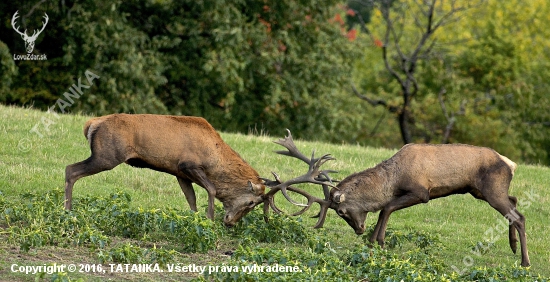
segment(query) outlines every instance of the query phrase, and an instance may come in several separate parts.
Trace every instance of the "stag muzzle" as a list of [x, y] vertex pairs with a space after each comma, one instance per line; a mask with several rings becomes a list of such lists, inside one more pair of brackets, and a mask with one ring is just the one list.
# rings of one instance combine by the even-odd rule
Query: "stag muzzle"
[[361, 235], [365, 232], [365, 228], [364, 224], [361, 224], [358, 228], [354, 228], [355, 232], [357, 235]]
[[365, 229], [364, 219], [362, 222], [361, 219], [350, 219], [343, 217], [342, 217], [348, 224], [351, 228], [352, 227], [357, 235], [362, 235], [365, 231], [366, 227]]
[[239, 219], [235, 220], [235, 217], [232, 216], [228, 214], [227, 213], [224, 217], [223, 224], [224, 222], [225, 227], [230, 228], [231, 228], [235, 225], [238, 220]]

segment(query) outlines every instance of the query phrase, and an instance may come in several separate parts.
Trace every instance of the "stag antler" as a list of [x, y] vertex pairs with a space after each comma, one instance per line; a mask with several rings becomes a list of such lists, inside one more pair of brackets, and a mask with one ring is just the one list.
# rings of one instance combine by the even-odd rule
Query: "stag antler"
[[[289, 135], [282, 139], [273, 142], [283, 146], [289, 151], [276, 151], [276, 153], [296, 158], [301, 160], [308, 164], [309, 168], [307, 173], [303, 175], [287, 181], [282, 181], [277, 173], [271, 172], [275, 178], [274, 181], [264, 178], [264, 184], [272, 189], [264, 195], [264, 213], [268, 214], [269, 206], [276, 212], [280, 214], [281, 210], [274, 204], [274, 195], [280, 191], [288, 201], [295, 205], [305, 208], [293, 214], [293, 216], [302, 214], [310, 208], [314, 202], [319, 203], [321, 207], [321, 211], [319, 215], [319, 219], [314, 228], [319, 228], [323, 226], [327, 211], [331, 204], [330, 198], [329, 187], [335, 187], [333, 183], [334, 180], [330, 178], [329, 173], [337, 172], [332, 170], [325, 170], [319, 171], [320, 167], [329, 160], [335, 160], [330, 154], [326, 154], [319, 158], [315, 158], [315, 150], [312, 154], [311, 159], [308, 158], [300, 152], [294, 144], [290, 130], [286, 129]], [[322, 185], [325, 199], [318, 198], [300, 189], [291, 186], [292, 184], [309, 183]], [[288, 194], [287, 190], [303, 195], [308, 201], [306, 205], [295, 202]]]

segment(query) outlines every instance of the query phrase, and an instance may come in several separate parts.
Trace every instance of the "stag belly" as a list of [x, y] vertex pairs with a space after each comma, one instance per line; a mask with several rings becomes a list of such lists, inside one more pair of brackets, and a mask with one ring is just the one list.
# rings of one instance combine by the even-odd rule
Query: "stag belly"
[[153, 150], [153, 148], [145, 148], [140, 147], [136, 148], [132, 148], [127, 151], [125, 163], [133, 167], [142, 168], [146, 168], [165, 173], [171, 174], [177, 176], [181, 176], [178, 167], [179, 158], [175, 157], [167, 152], [166, 150], [160, 150], [156, 148], [158, 150]]
[[445, 173], [440, 173], [436, 176], [429, 177], [427, 185], [425, 185], [429, 192], [429, 198], [432, 199], [443, 197], [453, 194], [463, 194], [467, 193], [471, 191], [474, 185], [473, 181], [471, 177], [465, 177], [465, 175], [469, 175], [469, 173], [464, 171], [452, 171], [452, 170]]
[[137, 158], [132, 158], [127, 160], [126, 159], [125, 163], [133, 167], [140, 168], [146, 168], [161, 172], [172, 174], [174, 174], [177, 172], [172, 169], [165, 167], [152, 164], [143, 159]]
[[473, 188], [469, 186], [461, 186], [457, 187], [449, 186], [441, 186], [443, 187], [438, 187], [430, 189], [429, 192], [429, 196], [430, 200], [454, 194], [464, 194], [470, 192]]

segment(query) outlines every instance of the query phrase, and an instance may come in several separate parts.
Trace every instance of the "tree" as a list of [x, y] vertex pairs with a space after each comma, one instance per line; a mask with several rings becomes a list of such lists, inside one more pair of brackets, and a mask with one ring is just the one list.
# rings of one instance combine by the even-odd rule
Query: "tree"
[[158, 89], [157, 94], [165, 101], [169, 111], [180, 114], [205, 116], [216, 127], [224, 130], [246, 132], [249, 128], [257, 126], [272, 132], [279, 132], [291, 124], [297, 136], [327, 136], [331, 134], [325, 128], [320, 132], [315, 130], [323, 127], [332, 108], [322, 108], [318, 101], [329, 98], [335, 90], [342, 88], [351, 69], [351, 60], [357, 52], [347, 42], [338, 25], [330, 22], [336, 1], [326, 1], [321, 4], [315, 1], [222, 1], [212, 0], [203, 2], [189, 1], [174, 1], [169, 5], [154, 4], [141, 6], [131, 5], [122, 8], [128, 11], [139, 11], [138, 16], [131, 18], [132, 26], [140, 27], [154, 39], [165, 38], [179, 43], [161, 50], [169, 69], [166, 73], [169, 84]]
[[[33, 104], [36, 108], [47, 109], [89, 68], [100, 76], [95, 89], [77, 101], [69, 111], [81, 111], [98, 115], [116, 112], [141, 113], [165, 113], [204, 116], [219, 130], [244, 132], [256, 126], [275, 132], [281, 132], [292, 124], [296, 136], [330, 137], [331, 118], [341, 109], [323, 106], [318, 102], [330, 99], [346, 82], [357, 50], [351, 47], [339, 24], [332, 21], [337, 1], [252, 1], [248, 0], [230, 1], [215, 0], [197, 1], [184, 0], [164, 1], [145, 0], [135, 1], [90, 1], [42, 1], [34, 0], [23, 5], [5, 1], [0, 4], [0, 15], [7, 20], [17, 9], [30, 27], [47, 11], [51, 22], [40, 37], [34, 52], [48, 54], [48, 61], [15, 62], [19, 75], [11, 75], [14, 82], [0, 97], [0, 102], [11, 104]], [[9, 25], [0, 26], [0, 41], [5, 42], [11, 51], [20, 50], [21, 41]]]
[[[461, 14], [470, 8], [470, 4], [463, 4], [465, 1], [455, 1], [445, 2], [436, 0], [430, 1], [421, 1], [365, 0], [362, 5], [374, 7], [381, 15], [383, 33], [380, 40], [368, 27], [365, 21], [360, 18], [359, 21], [363, 29], [369, 34], [372, 41], [380, 47], [385, 67], [393, 79], [398, 83], [400, 90], [401, 102], [392, 104], [384, 99], [371, 98], [370, 95], [363, 95], [352, 83], [352, 89], [357, 96], [373, 106], [383, 106], [390, 112], [396, 114], [398, 120], [403, 143], [407, 144], [413, 142], [412, 129], [414, 122], [414, 116], [411, 109], [413, 101], [417, 96], [419, 91], [418, 74], [418, 68], [422, 61], [428, 61], [434, 54], [434, 48], [437, 42], [436, 32], [443, 27], [459, 20]], [[453, 119], [449, 116], [449, 128], [454, 125]], [[358, 10], [356, 16], [362, 17]], [[442, 94], [445, 89], [441, 89]]]
[[[550, 125], [547, 107], [550, 89], [544, 78], [549, 74], [547, 44], [549, 36], [548, 21], [543, 20], [549, 12], [546, 2], [538, 0], [527, 3], [517, 0], [510, 1], [484, 0], [466, 13], [460, 11], [460, 18], [433, 35], [436, 40], [430, 55], [419, 60], [414, 73], [419, 90], [412, 100], [409, 110], [411, 114], [411, 134], [414, 142], [452, 143], [457, 142], [491, 147], [512, 159], [536, 163], [549, 163]], [[354, 79], [357, 83], [356, 92], [379, 104], [385, 104], [384, 111], [397, 113], [403, 102], [401, 86], [385, 67], [385, 61], [381, 54], [382, 40], [386, 25], [382, 13], [373, 7], [370, 22], [366, 23], [367, 28], [359, 38], [366, 34], [370, 44], [365, 49], [363, 58], [358, 59]], [[393, 136], [397, 136], [397, 122], [385, 120], [383, 113], [377, 127], [380, 133], [367, 140], [368, 144], [374, 144], [371, 140], [376, 136], [383, 145], [400, 146]], [[415, 31], [414, 16], [409, 16], [409, 21], [398, 26], [402, 42], [413, 42]], [[389, 44], [388, 57], [395, 67], [395, 59], [400, 57], [396, 51], [392, 52]], [[395, 1], [392, 12], [401, 11]], [[413, 6], [416, 1], [402, 0]]]

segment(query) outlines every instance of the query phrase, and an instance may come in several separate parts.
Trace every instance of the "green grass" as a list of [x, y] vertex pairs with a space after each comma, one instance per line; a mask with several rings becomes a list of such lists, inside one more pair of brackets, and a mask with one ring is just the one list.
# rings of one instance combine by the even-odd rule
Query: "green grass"
[[[44, 192], [64, 188], [64, 170], [67, 165], [86, 159], [90, 154], [88, 143], [81, 131], [88, 116], [64, 115], [59, 117], [35, 110], [0, 106], [0, 191], [8, 198], [17, 196], [27, 192]], [[503, 217], [485, 202], [475, 200], [471, 195], [455, 195], [396, 212], [391, 217], [388, 225], [391, 230], [403, 232], [418, 231], [439, 236], [443, 244], [436, 252], [436, 256], [444, 262], [449, 274], [453, 271], [452, 264], [459, 269], [471, 270], [476, 267], [518, 266], [521, 260], [518, 243], [518, 254], [513, 254], [508, 245], [507, 232], [491, 231]], [[148, 208], [169, 207], [187, 209], [187, 204], [174, 176], [149, 170], [133, 168], [124, 164], [112, 170], [81, 179], [74, 186], [73, 197], [105, 196], [120, 190], [130, 194], [133, 200], [132, 205]], [[519, 165], [509, 193], [530, 204], [517, 207], [526, 216], [527, 240], [532, 266], [530, 272], [550, 277], [550, 244], [548, 230], [550, 216], [548, 184], [550, 180], [550, 168], [541, 166]], [[271, 136], [258, 136], [222, 133], [222, 138], [264, 177], [270, 178], [272, 170], [285, 179], [298, 175], [307, 169], [301, 161], [272, 153], [282, 147], [271, 142], [284, 136], [285, 132], [271, 132]], [[297, 147], [308, 156], [314, 148], [318, 154], [330, 153], [338, 160], [327, 163], [324, 167], [340, 171], [334, 177], [339, 180], [352, 173], [366, 169], [392, 156], [395, 150], [380, 149], [348, 145], [337, 145], [296, 140]], [[9, 245], [2, 239], [0, 254], [0, 276], [21, 280], [31, 280], [35, 277], [11, 273], [10, 264], [30, 262], [36, 265], [49, 262], [98, 263], [87, 251], [76, 248], [72, 250], [53, 247], [45, 247], [23, 254], [16, 245]], [[327, 235], [334, 249], [342, 252], [364, 244], [348, 225], [330, 210], [324, 228], [312, 232]], [[238, 240], [221, 237], [218, 249], [204, 254], [180, 254], [181, 263], [192, 262], [205, 265], [226, 263], [230, 258], [223, 253], [238, 248]], [[490, 247], [487, 252], [478, 256], [471, 250], [477, 243], [489, 238], [499, 236], [494, 246]], [[200, 212], [205, 213], [207, 195], [203, 188], [195, 186]], [[319, 211], [315, 206], [302, 217], [304, 225], [313, 226], [317, 220], [308, 218]], [[290, 212], [298, 210], [280, 197], [276, 200], [279, 206]], [[289, 247], [282, 243], [269, 243], [264, 246], [275, 249]], [[376, 224], [377, 214], [369, 214], [366, 225]], [[125, 274], [106, 278], [117, 279], [133, 278], [135, 274]], [[321, 192], [318, 187], [306, 186], [308, 190], [320, 196]], [[526, 192], [531, 192], [539, 196], [532, 202], [528, 199]], [[35, 125], [43, 136], [30, 132]], [[193, 276], [178, 275], [176, 279], [189, 278]], [[402, 249], [397, 248], [394, 252], [406, 252]], [[92, 280], [95, 276], [81, 276]], [[155, 278], [168, 279], [172, 278], [161, 276]], [[138, 278], [154, 277], [137, 275]], [[44, 123], [53, 122], [46, 128]]]

